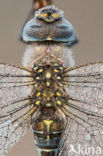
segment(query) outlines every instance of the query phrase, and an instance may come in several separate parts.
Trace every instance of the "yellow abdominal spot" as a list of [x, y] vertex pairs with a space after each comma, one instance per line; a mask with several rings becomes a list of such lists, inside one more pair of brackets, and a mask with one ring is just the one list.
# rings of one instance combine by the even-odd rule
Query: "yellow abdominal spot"
[[52, 120], [44, 120], [44, 124], [45, 123], [47, 127], [47, 131], [49, 132], [51, 123], [54, 121]]
[[[50, 130], [50, 126], [53, 122], [53, 120], [44, 120], [45, 125], [46, 123], [47, 129], [48, 134]], [[47, 137], [47, 140], [49, 140], [49, 134]]]
[[[53, 122], [53, 120], [44, 120], [45, 125], [46, 123], [47, 129], [48, 134], [50, 130], [50, 126]], [[49, 134], [47, 137], [48, 141], [49, 139]]]

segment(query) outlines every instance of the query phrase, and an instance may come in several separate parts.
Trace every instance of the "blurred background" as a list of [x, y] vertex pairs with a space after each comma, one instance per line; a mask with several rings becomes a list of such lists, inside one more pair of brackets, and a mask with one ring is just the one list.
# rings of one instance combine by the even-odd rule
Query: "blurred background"
[[[73, 25], [75, 30], [76, 35], [79, 39], [79, 43], [72, 48], [73, 50], [73, 55], [75, 59], [76, 63], [76, 65], [84, 64], [90, 62], [94, 62], [99, 60], [102, 61], [103, 59], [103, 0], [54, 0], [56, 6], [64, 10], [65, 14], [65, 18], [69, 20]], [[31, 8], [32, 4], [32, 0], [1, 0], [0, 3], [0, 61], [5, 62], [7, 62], [13, 64], [21, 65], [21, 59], [26, 47], [26, 45], [20, 42], [19, 39], [20, 32], [23, 24]], [[7, 156], [29, 156], [37, 156], [37, 152], [35, 150], [32, 132], [29, 129], [29, 131], [23, 139], [11, 150]]]

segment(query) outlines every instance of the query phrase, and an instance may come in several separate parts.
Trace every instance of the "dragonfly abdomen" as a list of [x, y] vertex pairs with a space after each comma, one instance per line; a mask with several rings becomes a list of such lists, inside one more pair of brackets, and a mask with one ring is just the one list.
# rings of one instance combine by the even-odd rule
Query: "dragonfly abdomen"
[[46, 108], [48, 107], [43, 107], [39, 110], [39, 114], [37, 118], [33, 122], [33, 130], [35, 142], [36, 145], [40, 156], [57, 156], [58, 151], [61, 143], [61, 139], [64, 128], [65, 123], [64, 120], [65, 119], [63, 115], [62, 117], [62, 112], [58, 109], [54, 107]]

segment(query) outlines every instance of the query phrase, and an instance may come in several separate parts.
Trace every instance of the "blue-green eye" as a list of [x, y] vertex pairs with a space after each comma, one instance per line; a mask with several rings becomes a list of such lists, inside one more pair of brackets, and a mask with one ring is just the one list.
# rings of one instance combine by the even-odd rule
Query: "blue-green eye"
[[50, 22], [49, 24], [44, 22], [44, 21], [39, 22], [37, 19], [34, 18], [26, 24], [23, 31], [23, 40], [26, 42], [38, 42], [49, 41], [60, 42], [64, 42], [68, 43], [68, 47], [69, 46], [75, 43], [76, 43], [76, 39], [74, 29], [71, 23], [66, 20], [67, 19], [62, 18], [61, 20], [57, 21], [52, 24]]

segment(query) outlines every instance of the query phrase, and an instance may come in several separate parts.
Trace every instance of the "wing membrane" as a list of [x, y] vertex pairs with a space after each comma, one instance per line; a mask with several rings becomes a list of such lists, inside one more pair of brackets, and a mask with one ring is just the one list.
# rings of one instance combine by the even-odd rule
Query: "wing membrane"
[[[67, 116], [69, 123], [68, 121], [68, 125], [65, 131], [63, 141], [64, 139], [64, 143], [61, 147], [60, 152], [61, 153], [60, 156], [66, 156], [70, 155], [70, 156], [78, 154], [79, 155], [86, 155], [85, 152], [85, 147], [87, 148], [88, 152], [88, 156], [94, 155], [88, 150], [93, 147], [93, 151], [94, 149], [96, 153], [97, 146], [99, 148], [101, 152], [100, 154], [102, 155], [103, 149], [103, 114], [99, 114], [88, 111], [85, 111], [85, 109], [78, 109], [75, 107], [74, 109], [74, 101], [71, 100], [68, 104], [68, 106], [66, 105], [63, 106], [62, 110]], [[79, 151], [79, 147], [82, 149], [83, 153]]]
[[18, 101], [23, 99], [30, 95], [31, 92], [33, 88], [32, 84], [34, 83], [31, 75], [32, 70], [30, 69], [25, 68], [23, 67], [19, 67], [11, 65], [8, 64], [0, 63], [0, 109], [3, 105], [4, 106], [8, 104], [8, 105], [14, 102], [14, 101]]
[[[96, 155], [103, 155], [103, 147], [99, 145], [103, 145], [103, 135], [101, 135], [101, 133], [100, 129], [91, 127], [87, 128], [82, 125], [84, 125], [82, 121], [81, 125], [78, 121], [73, 120], [75, 119], [69, 118], [68, 121], [69, 119], [68, 125], [69, 125], [66, 130], [64, 136], [64, 138], [65, 142], [61, 148], [60, 152], [60, 156], [74, 156], [78, 155], [81, 156], [86, 155], [90, 156], [94, 154], [95, 156], [97, 151], [97, 148], [101, 150], [100, 151], [99, 154]], [[90, 148], [93, 148], [94, 151], [89, 151]], [[87, 154], [86, 152], [87, 150]]]
[[73, 81], [70, 81], [68, 77], [68, 84], [69, 84], [66, 88], [68, 95], [74, 99], [79, 100], [79, 101], [87, 103], [87, 108], [89, 104], [90, 105], [94, 105], [100, 107], [102, 107], [103, 105], [103, 63], [102, 62], [98, 63], [94, 63], [82, 66], [76, 68], [76, 67], [73, 68], [65, 75], [68, 76], [75, 78]]
[[92, 76], [96, 79], [96, 75], [98, 79], [99, 78], [102, 77], [103, 79], [103, 62], [97, 62], [95, 63], [91, 63], [84, 65], [76, 67], [70, 68], [65, 70], [65, 72], [68, 72], [69, 76], [78, 77], [91, 77], [89, 76], [93, 77]]
[[3, 63], [0, 63], [0, 156], [4, 156], [6, 152], [8, 152], [13, 145], [20, 140], [21, 136], [22, 138], [31, 124], [30, 119], [30, 118], [32, 110], [32, 103], [30, 103], [30, 95], [32, 91], [34, 82], [32, 76], [32, 71], [33, 70], [22, 67], [18, 67], [16, 66]]
[[[31, 114], [30, 112], [34, 113], [34, 109], [32, 106], [30, 109], [30, 103], [25, 101], [26, 104], [24, 104], [25, 107], [20, 108], [20, 110], [19, 111], [15, 109], [15, 112], [11, 114], [11, 112], [8, 112], [8, 115], [4, 117], [1, 117], [0, 122], [0, 156], [4, 156], [11, 148], [16, 143], [24, 136], [31, 124]], [[19, 101], [17, 104], [19, 105]], [[33, 112], [32, 110], [33, 108]]]
[[[63, 112], [67, 115], [68, 121], [68, 125], [65, 131], [63, 139], [65, 143], [61, 146], [60, 152], [60, 156], [66, 156], [71, 155], [69, 156], [81, 155], [79, 156], [85, 155], [85, 147], [87, 148], [86, 150], [89, 150], [92, 146], [94, 151], [94, 155], [96, 155], [96, 151], [97, 147], [100, 148], [101, 152], [100, 155], [103, 155], [103, 62], [99, 62], [97, 63], [93, 63], [85, 65], [79, 67], [75, 67], [66, 70], [66, 75], [63, 77], [66, 77], [66, 82], [68, 82], [68, 86], [66, 87], [65, 88], [67, 92], [69, 100], [68, 103], [64, 104], [62, 108], [61, 108]], [[87, 151], [87, 155], [89, 156], [93, 155], [93, 153], [88, 153], [91, 151]], [[81, 154], [80, 152], [79, 154], [79, 146], [82, 150]], [[70, 80], [72, 76], [73, 80]]]

